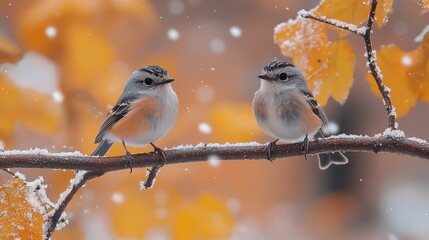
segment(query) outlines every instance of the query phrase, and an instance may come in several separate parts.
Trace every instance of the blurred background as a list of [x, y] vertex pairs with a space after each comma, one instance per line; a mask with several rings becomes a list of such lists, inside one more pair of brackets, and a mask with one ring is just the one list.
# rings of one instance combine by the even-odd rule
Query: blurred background
[[[257, 76], [265, 64], [275, 58], [287, 60], [273, 40], [273, 27], [296, 16], [297, 10], [314, 8], [319, 1], [283, 1], [245, 0], [223, 1], [185, 0], [112, 0], [100, 1], [0, 0], [0, 145], [7, 149], [45, 148], [52, 152], [75, 151], [90, 154], [95, 147], [93, 140], [105, 115], [115, 102], [131, 72], [149, 64], [157, 64], [167, 69], [176, 80], [172, 85], [180, 98], [180, 112], [175, 127], [156, 144], [161, 147], [214, 142], [273, 141], [257, 127], [251, 108], [253, 94], [259, 87]], [[429, 239], [429, 163], [425, 160], [391, 154], [347, 153], [351, 163], [341, 167], [334, 166], [325, 171], [319, 170], [316, 156], [279, 159], [273, 163], [266, 161], [224, 161], [212, 160], [207, 162], [164, 166], [153, 189], [140, 191], [139, 184], [145, 177], [146, 169], [135, 169], [131, 175], [128, 170], [110, 173], [90, 182], [77, 195], [66, 210], [71, 218], [68, 227], [53, 234], [54, 239], [336, 239]], [[330, 99], [325, 109], [331, 121], [337, 123], [340, 133], [371, 135], [382, 132], [388, 125], [381, 98], [371, 93], [365, 73], [364, 45], [358, 37], [350, 35], [345, 38], [352, 43], [357, 62], [354, 83], [347, 101], [342, 106]], [[394, 12], [384, 28], [375, 30], [373, 37], [376, 50], [383, 44], [395, 43], [407, 52], [419, 46], [413, 41], [429, 21], [428, 14], [422, 14], [420, 5], [411, 1], [394, 1]], [[419, 102], [407, 115], [399, 119], [399, 126], [409, 136], [429, 139], [429, 132], [426, 123], [429, 119], [428, 103]], [[42, 174], [49, 186], [48, 193], [53, 202], [66, 187], [73, 172], [19, 169], [31, 180]], [[118, 143], [108, 155], [123, 155], [123, 149]], [[130, 149], [132, 153], [152, 151], [147, 147]], [[0, 171], [0, 179], [3, 184], [11, 176]]]

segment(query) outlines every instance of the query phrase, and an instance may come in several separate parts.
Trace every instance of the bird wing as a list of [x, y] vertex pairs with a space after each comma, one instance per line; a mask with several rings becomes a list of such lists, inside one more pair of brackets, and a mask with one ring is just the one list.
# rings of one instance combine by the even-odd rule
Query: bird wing
[[139, 99], [141, 94], [134, 92], [135, 93], [126, 94], [122, 96], [118, 99], [118, 101], [115, 106], [111, 109], [105, 118], [95, 139], [95, 143], [99, 143], [103, 138], [104, 135], [108, 129], [121, 119], [129, 112], [131, 104], [136, 100]]
[[[301, 92], [305, 97], [305, 99], [307, 103], [311, 108], [314, 113], [320, 118], [325, 126], [328, 124], [328, 120], [326, 115], [325, 113], [313, 95], [311, 91], [307, 88], [308, 89], [302, 89], [300, 90]], [[320, 129], [320, 133], [323, 135], [324, 135], [322, 131]]]

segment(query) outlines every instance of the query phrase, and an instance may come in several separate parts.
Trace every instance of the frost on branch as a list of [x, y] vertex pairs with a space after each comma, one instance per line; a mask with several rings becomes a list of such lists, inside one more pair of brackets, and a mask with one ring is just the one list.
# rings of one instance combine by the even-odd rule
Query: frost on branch
[[47, 198], [45, 190], [47, 186], [43, 184], [43, 179], [41, 176], [32, 182], [26, 182], [24, 175], [17, 173], [14, 178], [11, 179], [0, 187], [0, 239], [41, 239], [46, 229], [45, 223], [48, 216], [47, 209], [54, 204]]

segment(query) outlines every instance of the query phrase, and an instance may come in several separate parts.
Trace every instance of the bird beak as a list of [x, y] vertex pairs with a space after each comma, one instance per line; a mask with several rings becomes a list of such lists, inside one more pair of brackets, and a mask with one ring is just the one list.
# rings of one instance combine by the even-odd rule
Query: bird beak
[[272, 80], [270, 77], [265, 74], [260, 74], [257, 76], [261, 79], [266, 80]]
[[168, 79], [158, 83], [157, 85], [162, 85], [170, 83], [174, 81], [176, 79], [171, 78], [169, 79]]

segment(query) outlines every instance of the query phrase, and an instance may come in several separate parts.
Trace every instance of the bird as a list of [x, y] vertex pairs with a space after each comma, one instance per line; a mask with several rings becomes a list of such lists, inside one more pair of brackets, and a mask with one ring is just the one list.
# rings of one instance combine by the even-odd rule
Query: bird
[[124, 148], [126, 163], [132, 173], [132, 166], [134, 159], [126, 146], [133, 146], [142, 147], [151, 144], [154, 149], [154, 151], [161, 154], [165, 164], [166, 158], [165, 152], [152, 143], [163, 137], [172, 127], [176, 120], [178, 113], [179, 100], [171, 84], [175, 80], [169, 77], [168, 72], [159, 66], [155, 65], [149, 65], [133, 72], [128, 79], [122, 92], [113, 108], [108, 113], [103, 122], [95, 138], [95, 143], [99, 144], [92, 154], [92, 156], [103, 156], [107, 153], [114, 143], [121, 142]]
[[[302, 149], [306, 159], [309, 145], [309, 138], [327, 137], [329, 135], [323, 131], [322, 127], [328, 124], [327, 116], [313, 95], [307, 84], [304, 76], [300, 70], [292, 64], [284, 61], [277, 60], [273, 60], [266, 65], [258, 76], [260, 80], [260, 88], [255, 92], [253, 100], [253, 110], [254, 116], [260, 128], [266, 133], [276, 139], [268, 144], [268, 160], [273, 161], [272, 154], [275, 144], [279, 141], [287, 143], [291, 143], [302, 142]], [[325, 170], [332, 164], [341, 165], [348, 163], [347, 157], [341, 152], [328, 153], [318, 154], [320, 169]]]

